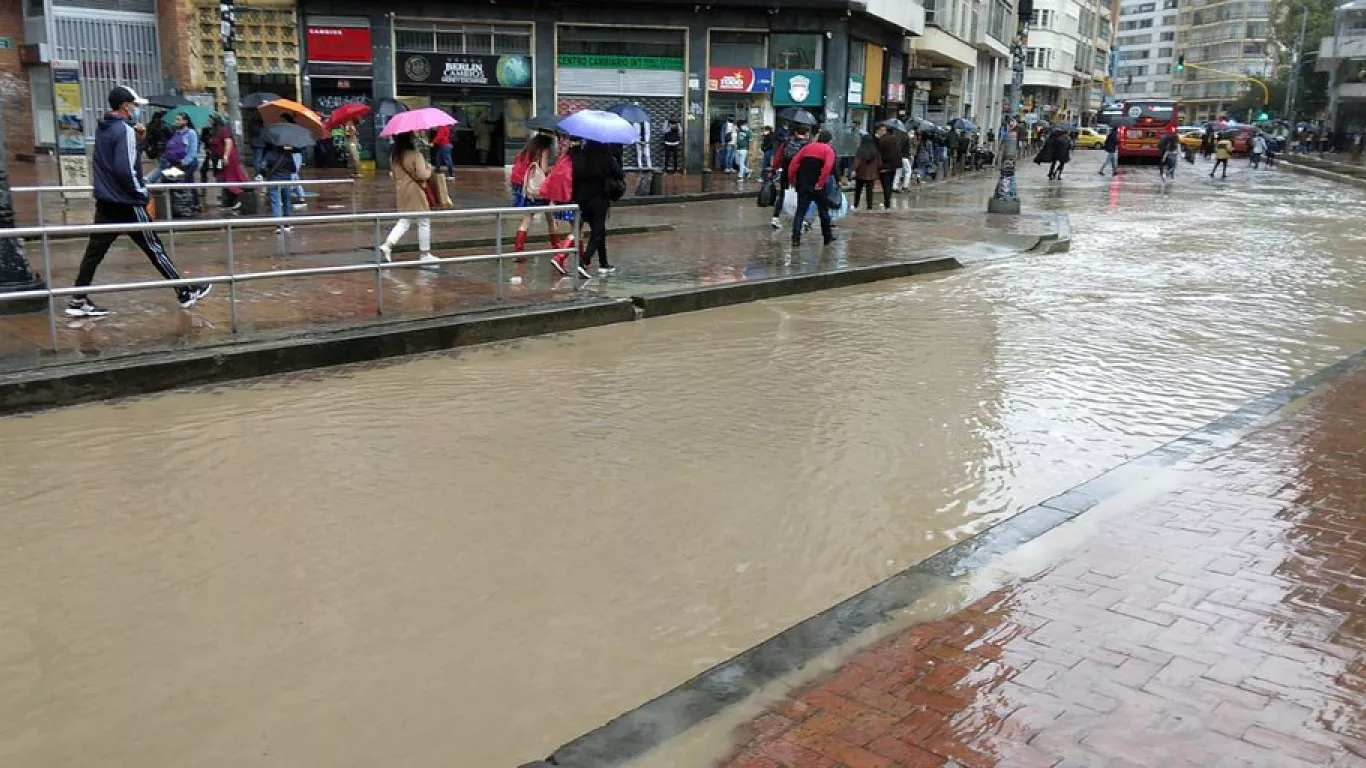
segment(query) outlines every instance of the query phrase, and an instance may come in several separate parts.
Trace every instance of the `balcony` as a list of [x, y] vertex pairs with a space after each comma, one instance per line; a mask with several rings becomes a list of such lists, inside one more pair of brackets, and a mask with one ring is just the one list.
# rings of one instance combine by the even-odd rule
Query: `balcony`
[[907, 30], [912, 35], [922, 35], [925, 31], [925, 8], [920, 2], [911, 0], [863, 0], [859, 2], [850, 2], [851, 6], [862, 5], [865, 13]]
[[[1341, 60], [1366, 59], [1366, 35], [1360, 34], [1353, 35], [1343, 35], [1336, 38], [1332, 37], [1325, 37], [1321, 39], [1318, 59], [1320, 63], [1330, 62], [1336, 59]], [[1321, 67], [1320, 71], [1326, 71], [1331, 68], [1331, 64]]]

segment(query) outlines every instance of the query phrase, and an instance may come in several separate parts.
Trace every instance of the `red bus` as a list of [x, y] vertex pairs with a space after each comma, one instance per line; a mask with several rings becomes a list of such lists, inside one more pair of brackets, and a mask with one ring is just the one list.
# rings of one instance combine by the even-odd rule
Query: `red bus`
[[1133, 99], [1123, 102], [1123, 114], [1119, 131], [1119, 156], [1121, 160], [1128, 158], [1159, 158], [1158, 143], [1165, 133], [1176, 133], [1178, 125], [1179, 102], [1171, 99]]

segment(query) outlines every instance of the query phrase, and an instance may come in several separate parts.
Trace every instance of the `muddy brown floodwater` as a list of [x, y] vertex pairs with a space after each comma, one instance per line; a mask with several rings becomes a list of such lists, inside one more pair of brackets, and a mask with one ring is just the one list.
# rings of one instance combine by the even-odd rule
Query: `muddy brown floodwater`
[[1366, 271], [1355, 201], [1328, 185], [1278, 174], [1210, 199], [1198, 189], [1157, 194], [1148, 186], [1073, 188], [1050, 199], [1074, 212], [1071, 254], [983, 259], [956, 273], [624, 325], [363, 369], [327, 372], [0, 420], [0, 548], [0, 764], [25, 766], [512, 765], [531, 759], [959, 539], [1366, 345]]

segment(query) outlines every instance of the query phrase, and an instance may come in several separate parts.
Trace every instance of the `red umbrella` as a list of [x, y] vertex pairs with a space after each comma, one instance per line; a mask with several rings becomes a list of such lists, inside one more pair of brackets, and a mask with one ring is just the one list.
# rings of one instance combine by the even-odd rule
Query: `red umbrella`
[[333, 111], [325, 123], [326, 127], [330, 129], [338, 127], [359, 119], [363, 117], [371, 111], [370, 106], [360, 102], [346, 102]]

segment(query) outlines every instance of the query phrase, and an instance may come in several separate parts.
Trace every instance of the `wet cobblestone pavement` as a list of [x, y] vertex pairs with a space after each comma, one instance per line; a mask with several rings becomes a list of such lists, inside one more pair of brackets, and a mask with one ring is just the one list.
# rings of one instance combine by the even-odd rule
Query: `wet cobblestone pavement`
[[[372, 272], [242, 283], [237, 286], [237, 335], [232, 332], [226, 284], [188, 313], [179, 309], [169, 288], [100, 296], [113, 315], [95, 320], [58, 318], [56, 355], [46, 313], [0, 317], [0, 371], [91, 357], [274, 337], [309, 330], [601, 297], [613, 297], [906, 260], [954, 249], [1010, 251], [1013, 246], [1056, 229], [1054, 216], [992, 217], [957, 207], [953, 187], [987, 188], [990, 179], [977, 175], [897, 196], [892, 212], [861, 213], [842, 222], [840, 243], [823, 249], [816, 235], [800, 248], [790, 246], [788, 230], [774, 232], [767, 224], [769, 214], [747, 199], [626, 207], [612, 211], [609, 250], [618, 272], [575, 289], [571, 281], [560, 278], [543, 255], [526, 264], [505, 263], [502, 279], [493, 263], [388, 271], [379, 286]], [[374, 262], [375, 224], [299, 224], [285, 237], [243, 219], [232, 240], [237, 273]], [[187, 276], [228, 273], [226, 237], [221, 231], [162, 237], [180, 271]], [[495, 222], [491, 216], [432, 222], [434, 253], [445, 257], [494, 253]], [[155, 280], [155, 273], [128, 238], [119, 238], [97, 273], [96, 284]], [[50, 247], [52, 284], [72, 285], [85, 243], [83, 238], [53, 241]], [[501, 172], [475, 171], [459, 196], [459, 206], [500, 206]], [[296, 214], [314, 216], [349, 212], [346, 188], [323, 187], [321, 195]], [[391, 184], [362, 179], [361, 211], [392, 208]], [[547, 249], [544, 220], [533, 221], [528, 249]], [[395, 252], [395, 260], [415, 259], [415, 233], [409, 232]], [[504, 251], [511, 251], [518, 219], [504, 220]], [[42, 245], [32, 242], [27, 249], [33, 267], [42, 272]], [[484, 240], [478, 247], [449, 247]]]
[[731, 734], [737, 746], [720, 764], [728, 768], [862, 768], [1171, 766], [1296, 768], [1366, 766], [1366, 460], [1366, 371], [1357, 371], [1329, 385], [1292, 414], [1177, 465], [1144, 497], [1103, 504], [1080, 519], [1085, 531], [1072, 551], [1035, 577], [993, 592], [947, 617], [904, 629], [851, 656], [842, 667], [768, 703], [766, 712]]

